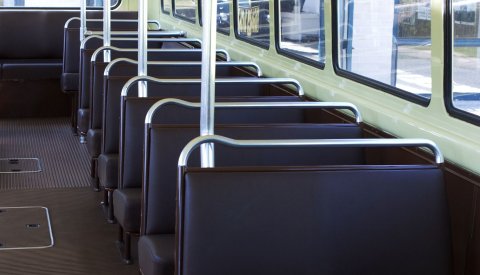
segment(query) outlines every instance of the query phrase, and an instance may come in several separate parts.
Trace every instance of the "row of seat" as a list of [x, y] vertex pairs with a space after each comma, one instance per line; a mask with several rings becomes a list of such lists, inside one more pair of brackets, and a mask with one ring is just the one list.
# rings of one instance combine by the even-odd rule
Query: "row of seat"
[[[292, 79], [259, 78], [253, 64], [217, 62], [216, 105], [216, 133], [233, 138], [258, 141], [241, 143], [215, 136], [195, 139], [199, 131], [200, 64], [194, 62], [196, 49], [169, 50], [161, 48], [148, 54], [154, 60], [164, 60], [149, 63], [149, 77], [135, 77], [135, 62], [129, 52], [111, 48], [96, 50], [91, 47], [93, 58], [83, 58], [79, 81], [87, 94], [80, 102], [89, 97], [89, 111], [87, 143], [92, 159], [92, 174], [106, 190], [104, 202], [109, 206], [108, 220], [118, 222], [120, 229], [120, 241], [124, 243], [123, 258], [130, 263], [131, 234], [141, 233], [138, 247], [140, 268], [143, 274], [316, 274], [320, 273], [417, 274], [447, 274], [451, 271], [449, 231], [441, 171], [438, 165], [398, 165], [386, 167], [367, 163], [363, 149], [348, 142], [362, 140], [361, 118], [354, 105], [343, 103], [307, 102], [299, 83]], [[258, 140], [274, 140], [287, 142], [293, 139], [335, 141], [336, 148], [326, 146], [277, 148], [266, 142], [266, 147], [260, 147]], [[326, 108], [353, 110], [357, 123], [325, 123], [317, 110]], [[216, 141], [215, 168], [200, 168], [199, 152], [194, 150], [200, 142]], [[108, 49], [117, 60], [107, 64], [97, 60], [102, 52]], [[140, 97], [136, 94], [139, 81], [148, 81], [148, 95]], [[185, 40], [172, 41], [168, 48], [181, 48]], [[245, 143], [256, 148], [243, 148]]]

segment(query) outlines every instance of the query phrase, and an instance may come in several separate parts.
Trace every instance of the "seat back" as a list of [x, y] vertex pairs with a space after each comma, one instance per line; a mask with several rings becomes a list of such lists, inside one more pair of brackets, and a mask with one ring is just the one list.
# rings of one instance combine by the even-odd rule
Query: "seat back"
[[[63, 51], [62, 82], [62, 87], [63, 91], [69, 93], [78, 91], [79, 89], [78, 85], [80, 53], [80, 28], [80, 20], [76, 18], [71, 18], [66, 24], [64, 28]], [[130, 22], [126, 23], [112, 22], [112, 30], [134, 30], [138, 29], [137, 24]], [[136, 19], [138, 14], [135, 12], [112, 12], [112, 18], [117, 19]], [[101, 30], [103, 27], [102, 22], [88, 22], [86, 27], [90, 30]], [[88, 18], [101, 18], [102, 13], [98, 12], [88, 12]]]
[[203, 169], [187, 168], [181, 175], [181, 184], [178, 233], [179, 245], [177, 249], [177, 274], [281, 274], [451, 274], [451, 253], [448, 212], [442, 172], [437, 166], [353, 166], [302, 168], [233, 168]]
[[[145, 98], [131, 97], [126, 97], [123, 102], [122, 107], [120, 138], [119, 165], [120, 174], [119, 181], [119, 188], [136, 188], [141, 186], [143, 167], [142, 163], [143, 159], [143, 149], [145, 138], [145, 128], [144, 123], [146, 115], [151, 106], [159, 100], [165, 99], [160, 97], [149, 97]], [[269, 112], [258, 110], [239, 110], [229, 111], [223, 110], [218, 113], [223, 118], [219, 121], [226, 122], [235, 121], [234, 116], [241, 114], [243, 123], [252, 123], [259, 121], [258, 116], [268, 115]], [[176, 108], [170, 109], [157, 116], [156, 121], [164, 123], [178, 123], [180, 117], [184, 118], [184, 122], [198, 124], [199, 116], [198, 112], [194, 113], [182, 114], [182, 110]], [[289, 101], [293, 102], [302, 100], [298, 97], [231, 97], [229, 98], [216, 98], [216, 102], [224, 102], [228, 101], [239, 102], [252, 102]], [[301, 121], [298, 111], [284, 112], [278, 109], [275, 116], [270, 116], [270, 122], [291, 121]], [[182, 99], [192, 102], [200, 102], [200, 97], [191, 97]]]
[[[118, 153], [119, 143], [120, 112], [121, 98], [120, 94], [123, 87], [125, 78], [121, 77], [114, 77], [107, 76], [104, 98], [103, 118], [102, 125], [103, 130], [102, 139], [102, 153]], [[236, 97], [241, 96], [252, 96], [254, 97], [280, 94], [285, 96], [289, 95], [282, 92], [284, 87], [269, 84], [259, 83], [250, 83], [246, 81], [243, 83], [224, 83], [216, 85], [216, 95], [220, 97], [232, 96]], [[195, 96], [200, 96], [200, 83], [187, 83], [179, 82], [175, 84], [169, 83], [149, 83], [149, 96], [168, 97]], [[136, 87], [133, 87], [129, 93], [133, 95], [137, 93]], [[195, 110], [184, 110], [194, 116], [188, 116], [194, 118]], [[273, 113], [269, 117], [276, 117]], [[177, 108], [173, 106], [167, 108]], [[196, 122], [199, 116], [197, 114]]]
[[[173, 234], [175, 229], [175, 199], [178, 157], [184, 146], [193, 138], [199, 135], [198, 121], [195, 126], [191, 125], [176, 125], [154, 124], [148, 129], [145, 148], [146, 152], [146, 171], [143, 181], [142, 230], [142, 234]], [[249, 165], [254, 166], [277, 165], [347, 164], [360, 164], [364, 162], [362, 149], [356, 148], [337, 149], [329, 148], [294, 148], [280, 151], [279, 149], [273, 148], [258, 150], [234, 150], [216, 144], [216, 165], [220, 166], [231, 165]], [[272, 125], [267, 124], [259, 125], [258, 120], [250, 120], [256, 116], [252, 116], [249, 120], [245, 118], [244, 123], [257, 123], [257, 125], [216, 125], [215, 133], [233, 138], [248, 139], [285, 139], [360, 138], [361, 130], [359, 126], [354, 124], [284, 124]], [[216, 111], [217, 118], [221, 119], [221, 123], [238, 123], [242, 113], [249, 113], [251, 110], [224, 110], [220, 109]], [[257, 117], [262, 117], [267, 110], [276, 112], [281, 116], [278, 109], [253, 110]], [[191, 161], [195, 165], [199, 165], [199, 159], [196, 154]]]
[[[91, 114], [90, 117], [90, 129], [100, 129], [102, 124], [103, 104], [105, 81], [104, 75], [105, 69], [108, 63], [101, 61], [94, 61], [92, 65], [91, 77], [92, 81], [90, 91], [91, 92], [90, 101]], [[150, 76], [165, 78], [184, 78], [193, 77], [198, 78], [201, 74], [201, 65], [182, 66], [159, 64], [157, 65], [148, 65], [147, 69]], [[149, 61], [182, 61], [183, 58], [189, 58], [193, 61], [200, 61], [202, 53], [196, 52], [191, 53], [187, 52], [182, 53], [168, 52], [152, 52], [148, 54]], [[125, 76], [124, 82], [138, 74], [138, 65], [129, 63], [120, 63], [113, 65], [109, 71], [109, 76]], [[247, 74], [241, 71], [241, 65], [237, 68], [231, 67], [219, 67], [216, 70], [217, 76], [246, 76]], [[137, 59], [137, 52], [133, 53], [124, 53], [125, 58]]]

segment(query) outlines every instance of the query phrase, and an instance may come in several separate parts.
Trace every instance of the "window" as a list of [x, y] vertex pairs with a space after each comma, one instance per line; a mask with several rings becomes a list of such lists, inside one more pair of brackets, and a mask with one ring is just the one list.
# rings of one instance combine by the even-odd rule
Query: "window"
[[[7, 7], [18, 8], [22, 7], [27, 8], [79, 8], [80, 4], [79, 0], [65, 0], [61, 1], [43, 0], [0, 0], [0, 7]], [[103, 7], [103, 0], [87, 0], [87, 7]], [[114, 8], [119, 2], [119, 0], [112, 0], [111, 5]]]
[[[225, 34], [229, 34], [230, 32], [230, 6], [231, 0], [218, 0], [217, 3], [217, 17], [216, 15], [217, 21], [217, 31]], [[200, 5], [199, 13], [200, 17], [200, 25], [204, 26], [203, 25], [202, 8], [200, 8], [204, 5], [202, 4], [204, 0], [201, 0]]]
[[161, 7], [163, 12], [169, 14], [171, 11], [171, 0], [161, 0]]
[[280, 51], [312, 61], [316, 61], [320, 63], [325, 63], [324, 20], [323, 14], [324, 6], [324, 1], [312, 0], [281, 0], [279, 8], [280, 14], [279, 18], [280, 24], [280, 34], [278, 45]]
[[480, 0], [467, 1], [453, 0], [453, 35], [454, 39], [452, 55], [453, 56], [452, 67], [451, 103], [453, 103], [453, 107], [462, 111], [480, 117], [480, 28], [479, 24]]
[[217, 3], [217, 30], [220, 32], [228, 34], [230, 33], [230, 6], [231, 0], [218, 0]]
[[270, 19], [269, 10], [269, 0], [236, 0], [236, 33], [239, 37], [265, 47], [268, 47], [270, 39], [270, 30], [269, 23]]
[[423, 105], [427, 105], [431, 96], [431, 17], [430, 0], [398, 0], [394, 1], [374, 0], [340, 0], [336, 12], [338, 20], [337, 47], [337, 66], [340, 70], [339, 73], [348, 76], [372, 86], [378, 88]]
[[195, 0], [174, 0], [173, 4], [174, 14], [179, 17], [185, 19], [189, 21], [194, 22], [196, 21], [196, 14], [197, 4]]

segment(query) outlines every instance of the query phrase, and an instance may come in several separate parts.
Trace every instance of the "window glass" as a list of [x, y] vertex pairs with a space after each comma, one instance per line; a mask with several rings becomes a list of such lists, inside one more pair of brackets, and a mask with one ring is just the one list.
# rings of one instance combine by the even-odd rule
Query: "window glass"
[[280, 38], [279, 45], [280, 49], [288, 51], [290, 53], [305, 57], [324, 64], [325, 58], [324, 25], [323, 9], [324, 10], [324, 0], [280, 0]]
[[195, 22], [196, 20], [196, 14], [197, 4], [195, 0], [174, 0], [174, 11], [175, 15], [182, 17], [190, 21]]
[[231, 0], [218, 0], [217, 3], [217, 30], [221, 32], [229, 34], [230, 30], [230, 6]]
[[430, 0], [397, 0], [393, 1], [375, 0], [341, 0], [338, 9], [338, 38], [338, 62], [340, 69], [386, 84], [422, 98], [431, 98], [431, 15]]
[[237, 33], [240, 37], [260, 43], [268, 46], [269, 42], [270, 29], [269, 26], [270, 17], [269, 12], [269, 0], [237, 0]]
[[[67, 7], [75, 8], [79, 8], [80, 4], [79, 0], [65, 0], [61, 1], [45, 0], [0, 0], [0, 7], [16, 7], [14, 8], [24, 7], [28, 8], [30, 7], [35, 8], [40, 7], [45, 8], [69, 8]], [[103, 7], [103, 0], [87, 0], [87, 7]], [[112, 0], [111, 5], [116, 6], [119, 0]]]
[[[217, 0], [217, 12], [216, 16], [217, 26], [217, 31], [228, 34], [230, 33], [230, 6], [231, 0]], [[203, 17], [202, 12], [203, 2], [204, 0], [200, 1], [201, 5], [199, 12], [200, 16], [200, 25], [204, 26], [203, 25]]]
[[171, 0], [160, 0], [162, 1], [161, 3], [163, 12], [168, 13], [172, 12], [171, 11]]
[[458, 109], [480, 116], [480, 29], [479, 22], [480, 0], [467, 1], [453, 0], [453, 13], [454, 23], [453, 27], [454, 37], [452, 68], [452, 94], [453, 106]]

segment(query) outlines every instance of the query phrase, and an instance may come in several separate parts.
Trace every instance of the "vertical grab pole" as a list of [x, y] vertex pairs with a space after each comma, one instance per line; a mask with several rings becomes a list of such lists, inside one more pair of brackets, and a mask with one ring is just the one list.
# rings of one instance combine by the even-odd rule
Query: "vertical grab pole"
[[[203, 1], [202, 3], [204, 23], [203, 28], [202, 60], [201, 87], [201, 104], [200, 127], [200, 135], [214, 135], [214, 115], [215, 93], [215, 77], [216, 69], [215, 65], [216, 57], [216, 19], [217, 1], [213, 0], [211, 1]], [[214, 144], [212, 143], [201, 144], [201, 167], [207, 168], [210, 167], [214, 167]]]
[[86, 1], [88, 0], [80, 0], [80, 37], [80, 41], [83, 41], [84, 37], [85, 39], [86, 25]]
[[[103, 7], [103, 41], [104, 46], [108, 46], [107, 47], [111, 45], [111, 1], [109, 0], [104, 0]], [[105, 50], [104, 53], [104, 62], [110, 62], [111, 60], [111, 54], [110, 50]]]
[[[147, 76], [147, 31], [148, 25], [147, 21], [148, 19], [148, 0], [139, 0], [138, 15], [138, 21], [139, 19], [138, 26], [138, 76]], [[139, 81], [138, 84], [138, 97], [147, 97], [148, 92], [147, 91], [147, 81]]]

